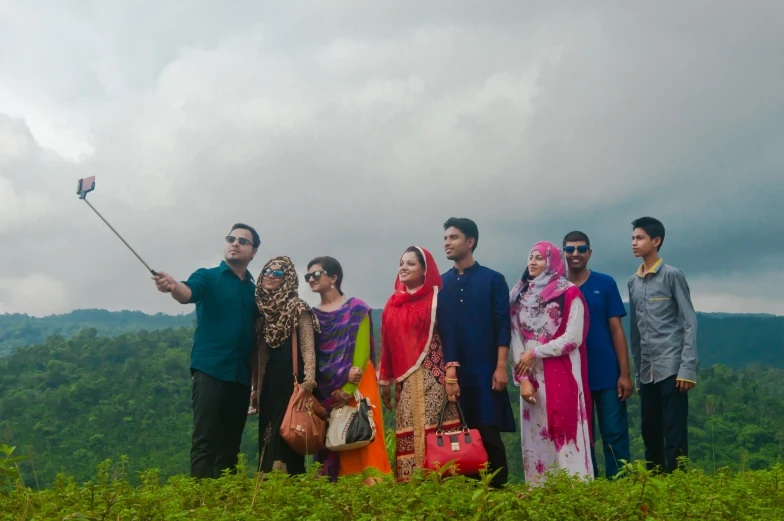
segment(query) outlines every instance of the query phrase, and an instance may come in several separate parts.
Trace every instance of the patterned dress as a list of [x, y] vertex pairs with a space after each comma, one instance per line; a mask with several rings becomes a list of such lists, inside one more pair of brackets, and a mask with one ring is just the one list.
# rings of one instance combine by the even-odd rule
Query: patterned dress
[[[533, 372], [528, 378], [534, 386], [536, 403], [531, 405], [520, 397], [521, 436], [524, 469], [526, 482], [539, 485], [545, 481], [544, 473], [561, 469], [585, 479], [593, 479], [593, 470], [590, 452], [591, 437], [590, 432], [590, 418], [587, 413], [586, 400], [583, 383], [581, 352], [578, 347], [582, 341], [584, 324], [584, 307], [581, 300], [576, 299], [572, 302], [564, 334], [544, 344], [522, 337], [517, 329], [513, 327], [512, 344], [512, 355], [515, 366], [525, 351], [535, 350]], [[567, 357], [574, 380], [577, 384], [577, 427], [575, 440], [566, 440], [553, 436], [548, 430], [547, 400], [556, 398], [557, 393], [564, 392], [559, 382], [547, 382], [543, 368], [543, 358]]]
[[[439, 334], [434, 332], [427, 354], [419, 367], [396, 387], [395, 419], [396, 423], [396, 476], [398, 481], [408, 481], [416, 470], [422, 467], [425, 454], [425, 436], [436, 431], [444, 404], [447, 400], [445, 388], [445, 373], [443, 350]], [[456, 407], [450, 405], [446, 412], [443, 427], [445, 431], [460, 429], [460, 422]]]

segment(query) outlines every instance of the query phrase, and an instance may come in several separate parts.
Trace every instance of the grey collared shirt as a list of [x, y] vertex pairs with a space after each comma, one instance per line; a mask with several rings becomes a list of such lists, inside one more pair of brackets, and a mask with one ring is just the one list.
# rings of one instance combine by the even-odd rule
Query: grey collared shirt
[[690, 291], [685, 276], [680, 270], [663, 263], [661, 258], [649, 272], [643, 273], [643, 266], [628, 281], [630, 308], [630, 343], [637, 385], [660, 381], [677, 374], [677, 379], [695, 382], [698, 362], [696, 342], [697, 320], [690, 296]]

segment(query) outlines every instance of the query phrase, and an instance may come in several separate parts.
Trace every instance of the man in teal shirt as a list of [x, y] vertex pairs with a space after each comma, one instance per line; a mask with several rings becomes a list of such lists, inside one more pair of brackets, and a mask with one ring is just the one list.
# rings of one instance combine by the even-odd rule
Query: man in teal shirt
[[196, 304], [197, 323], [191, 356], [193, 423], [193, 432], [191, 454], [191, 476], [199, 478], [220, 476], [224, 469], [232, 469], [236, 466], [251, 390], [251, 360], [255, 344], [253, 330], [257, 309], [255, 302], [255, 283], [247, 268], [257, 252], [260, 242], [259, 235], [252, 227], [240, 223], [234, 225], [226, 239], [224, 259], [218, 267], [200, 269], [194, 272], [187, 281], [179, 282], [167, 273], [160, 272], [153, 278], [159, 291], [169, 293], [181, 304]]

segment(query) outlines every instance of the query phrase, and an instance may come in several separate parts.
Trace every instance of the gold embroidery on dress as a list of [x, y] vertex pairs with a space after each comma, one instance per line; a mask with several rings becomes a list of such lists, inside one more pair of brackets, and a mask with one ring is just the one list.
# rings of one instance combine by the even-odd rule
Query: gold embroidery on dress
[[310, 310], [301, 312], [299, 323], [299, 341], [300, 351], [304, 364], [304, 380], [302, 384], [303, 389], [308, 392], [312, 392], [316, 386], [316, 356], [313, 321], [314, 317]]
[[425, 395], [423, 370], [420, 366], [414, 373], [409, 376], [411, 380], [412, 408], [413, 415], [414, 443], [415, 462], [417, 466], [421, 468], [424, 462], [425, 450]]

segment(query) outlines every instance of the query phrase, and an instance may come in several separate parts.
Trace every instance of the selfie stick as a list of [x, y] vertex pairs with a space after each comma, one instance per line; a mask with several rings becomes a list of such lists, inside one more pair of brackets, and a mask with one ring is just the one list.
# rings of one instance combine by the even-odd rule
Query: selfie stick
[[91, 175], [91, 177], [80, 179], [78, 185], [77, 194], [98, 216], [117, 236], [128, 248], [147, 269], [152, 275], [157, 276], [158, 274], [152, 269], [149, 266], [111, 225], [95, 208], [87, 199], [87, 194], [95, 189], [95, 177]]

